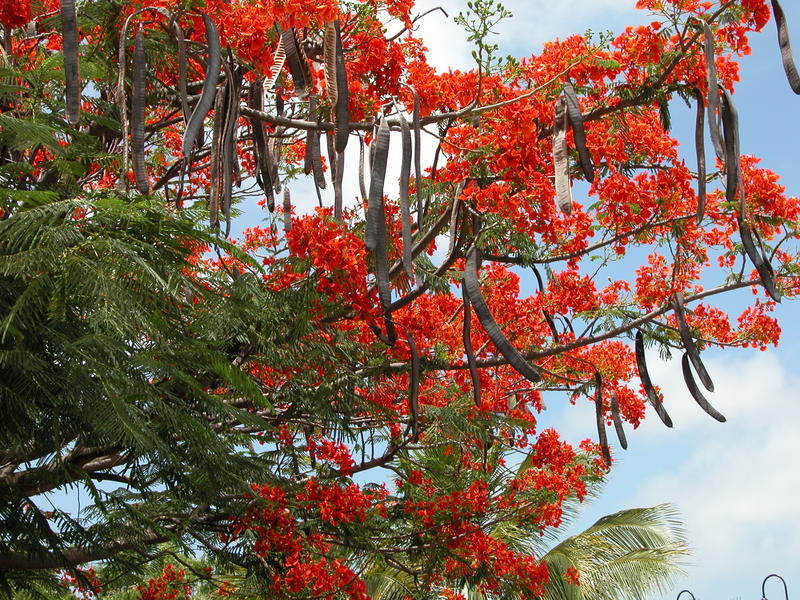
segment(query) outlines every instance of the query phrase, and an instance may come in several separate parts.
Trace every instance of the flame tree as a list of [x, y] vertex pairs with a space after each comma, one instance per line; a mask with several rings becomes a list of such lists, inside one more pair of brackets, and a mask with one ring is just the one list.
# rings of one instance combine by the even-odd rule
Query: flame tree
[[[740, 150], [734, 87], [749, 38], [774, 16], [788, 83], [800, 94], [785, 18], [776, 0], [638, 0], [654, 21], [610, 37], [570, 36], [520, 60], [500, 59], [486, 35], [505, 9], [489, 1], [475, 1], [461, 19], [475, 48], [475, 69], [438, 73], [427, 63], [412, 1], [230, 1], [2, 0], [4, 34], [0, 78], [0, 383], [0, 571], [5, 592], [47, 593], [53, 586], [97, 587], [91, 563], [117, 574], [134, 572], [175, 549], [208, 558], [221, 593], [266, 594], [278, 598], [364, 598], [376, 572], [405, 578], [409, 598], [455, 597], [465, 585], [491, 598], [538, 597], [549, 572], [530, 547], [512, 541], [559, 525], [564, 501], [582, 498], [612, 465], [606, 429], [615, 429], [621, 447], [650, 404], [667, 426], [672, 423], [645, 362], [645, 345], [681, 350], [686, 384], [702, 410], [723, 421], [700, 388], [714, 389], [700, 351], [719, 346], [764, 347], [779, 340], [774, 303], [798, 295], [798, 199], [787, 196], [776, 175]], [[595, 404], [598, 437], [575, 448], [537, 424], [546, 391]], [[682, 159], [669, 125], [669, 102], [677, 96], [696, 107], [695, 162]], [[237, 240], [228, 240], [238, 201], [257, 197], [268, 217]], [[290, 188], [307, 175], [320, 208], [295, 216]], [[175, 598], [179, 577], [171, 570], [140, 593]], [[717, 302], [742, 288], [751, 301], [742, 314], [729, 316]], [[431, 164], [422, 164], [420, 147], [431, 135], [438, 144]], [[570, 197], [575, 179], [590, 185], [586, 206]], [[520, 295], [520, 270], [532, 273], [536, 293]], [[358, 181], [358, 197], [344, 197], [343, 181]], [[399, 182], [398, 198], [385, 196], [384, 182]], [[64, 498], [82, 489], [82, 511]], [[389, 146], [400, 148], [398, 163], [389, 160]]]

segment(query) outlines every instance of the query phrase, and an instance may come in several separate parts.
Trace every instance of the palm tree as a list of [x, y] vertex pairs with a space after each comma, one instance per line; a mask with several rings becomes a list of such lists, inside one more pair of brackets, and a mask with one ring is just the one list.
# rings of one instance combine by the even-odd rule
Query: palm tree
[[[558, 543], [542, 556], [550, 571], [550, 581], [546, 587], [545, 600], [617, 600], [623, 598], [627, 600], [643, 600], [652, 595], [666, 592], [676, 576], [682, 573], [681, 565], [688, 553], [684, 530], [675, 507], [668, 504], [661, 504], [653, 507], [627, 509], [603, 517], [587, 529]], [[566, 574], [570, 570], [577, 573], [579, 585], [575, 585]]]
[[[577, 501], [566, 507], [563, 525], [539, 538], [506, 522], [492, 530], [492, 536], [501, 539], [515, 549], [540, 555], [549, 568], [550, 580], [545, 589], [543, 600], [642, 600], [657, 593], [668, 591], [675, 577], [682, 574], [682, 565], [689, 551], [677, 509], [669, 504], [623, 510], [603, 517], [584, 531], [560, 541], [546, 551], [547, 543], [560, 538], [576, 514]], [[405, 597], [414, 597], [415, 587], [412, 580], [403, 572], [377, 565], [364, 574], [369, 596], [374, 600], [399, 600]], [[460, 592], [469, 600], [485, 600], [484, 595], [466, 583]], [[569, 574], [577, 575], [578, 586]]]

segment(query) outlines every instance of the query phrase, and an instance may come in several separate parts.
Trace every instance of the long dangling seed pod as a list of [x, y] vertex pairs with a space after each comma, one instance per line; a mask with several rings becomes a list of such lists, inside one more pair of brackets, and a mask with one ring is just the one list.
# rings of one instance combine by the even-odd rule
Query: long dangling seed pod
[[795, 94], [800, 95], [800, 75], [794, 62], [787, 22], [781, 6], [777, 0], [771, 0], [772, 6], [777, 28], [779, 45], [784, 69], [791, 88]]
[[407, 275], [413, 282], [412, 249], [411, 218], [409, 200], [409, 189], [412, 154], [412, 146], [410, 128], [402, 112], [399, 116], [401, 128], [402, 146], [402, 151], [400, 175], [400, 183], [401, 225], [403, 250], [402, 259], [403, 265]]
[[476, 360], [471, 340], [471, 309], [470, 302], [467, 295], [465, 286], [462, 286], [462, 298], [464, 314], [463, 333], [463, 342], [471, 379], [473, 395], [473, 399], [476, 406], [481, 407], [481, 392], [480, 383]]
[[296, 94], [298, 98], [303, 99], [308, 95], [311, 85], [309, 70], [301, 50], [298, 44], [294, 28], [282, 31], [281, 37], [291, 77], [294, 84]]
[[385, 240], [379, 241], [379, 224], [382, 220], [385, 227], [384, 202], [383, 198], [384, 192], [384, 183], [388, 157], [390, 138], [390, 131], [385, 119], [381, 117], [376, 134], [372, 142], [370, 168], [370, 184], [369, 188], [365, 243], [367, 249], [374, 251], [379, 243], [385, 244]]
[[722, 94], [721, 109], [725, 154], [726, 178], [726, 200], [732, 204], [736, 201], [738, 195], [740, 200], [740, 209], [739, 214], [743, 216], [745, 211], [744, 194], [737, 194], [741, 180], [739, 131], [738, 124], [738, 114], [730, 94], [726, 89], [720, 88]]
[[[253, 118], [250, 121], [253, 134], [253, 148], [256, 165], [256, 182], [265, 194], [269, 211], [273, 213], [275, 205], [269, 152], [263, 124], [260, 120]], [[263, 110], [263, 77], [258, 77], [251, 85], [248, 97], [248, 103], [249, 107], [259, 111]]]
[[283, 200], [282, 204], [283, 214], [284, 232], [287, 233], [291, 231], [292, 225], [291, 212], [292, 210], [290, 193], [288, 187], [283, 188]]
[[461, 219], [462, 207], [461, 195], [466, 182], [464, 180], [457, 185], [453, 198], [453, 202], [451, 207], [448, 234], [448, 246], [447, 257], [452, 256], [456, 249], [459, 235], [459, 223]]
[[359, 135], [358, 137], [359, 141], [359, 189], [362, 199], [368, 199], [368, 194], [366, 188], [364, 175], [365, 167], [365, 157], [364, 142], [363, 138]]
[[223, 149], [224, 117], [224, 109], [226, 105], [226, 88], [222, 87], [217, 91], [214, 106], [214, 121], [212, 133], [210, 164], [210, 179], [209, 202], [210, 224], [211, 228], [217, 228], [219, 224], [219, 218], [220, 198], [222, 186], [221, 177], [221, 157]]
[[414, 87], [408, 85], [413, 97], [412, 122], [414, 133], [414, 156], [415, 178], [416, 191], [417, 213], [417, 223], [421, 228], [423, 216], [423, 203], [421, 167], [421, 128], [420, 103], [418, 93]]
[[[318, 189], [325, 189], [327, 186], [322, 168], [321, 153], [320, 131], [310, 128], [307, 132], [306, 146], [309, 165], [312, 173], [315, 185]], [[316, 121], [317, 115], [317, 102], [316, 95], [309, 96], [309, 107], [310, 119]]]
[[695, 90], [695, 96], [697, 103], [695, 130], [695, 145], [697, 165], [697, 171], [698, 191], [697, 189], [698, 202], [696, 216], [697, 223], [700, 224], [704, 216], [707, 195], [706, 182], [706, 163], [704, 137], [705, 123], [705, 109], [702, 95], [699, 90]]
[[635, 343], [635, 351], [637, 366], [642, 383], [649, 401], [654, 408], [658, 416], [667, 427], [673, 427], [672, 421], [664, 407], [650, 379], [646, 364], [643, 335], [640, 330], [636, 332]]
[[407, 329], [406, 332], [406, 338], [409, 345], [411, 356], [410, 391], [409, 392], [409, 404], [411, 420], [410, 424], [412, 436], [412, 441], [417, 442], [420, 432], [418, 399], [419, 395], [420, 375], [421, 367], [420, 362], [420, 355], [411, 332]]
[[185, 124], [188, 124], [190, 113], [188, 101], [187, 76], [188, 65], [187, 60], [186, 41], [181, 27], [177, 20], [172, 22], [173, 38], [178, 49], [178, 92]]
[[557, 202], [561, 210], [567, 214], [571, 213], [572, 207], [572, 201], [569, 168], [569, 158], [566, 140], [566, 134], [568, 122], [567, 102], [563, 95], [555, 102], [555, 119], [553, 139], [553, 149], [555, 184]]
[[204, 13], [202, 15], [205, 26], [208, 51], [207, 67], [199, 100], [187, 123], [182, 142], [182, 152], [187, 162], [195, 141], [202, 130], [206, 116], [214, 104], [216, 95], [216, 89], [221, 63], [220, 41], [216, 26], [209, 16]]
[[490, 339], [501, 354], [520, 375], [535, 383], [541, 381], [541, 376], [524, 358], [509, 341], [498, 325], [491, 313], [481, 292], [478, 276], [478, 266], [479, 260], [478, 251], [473, 244], [467, 252], [465, 269], [463, 277], [463, 284], [468, 300], [472, 305], [481, 324]]
[[335, 106], [337, 99], [336, 57], [336, 29], [334, 21], [329, 21], [324, 25], [323, 44], [323, 70], [326, 89], [326, 96], [331, 106]]
[[713, 34], [707, 22], [703, 21], [704, 41], [704, 48], [706, 67], [708, 96], [707, 101], [707, 109], [710, 135], [717, 157], [724, 162], [726, 156], [722, 143], [722, 137], [718, 126], [719, 98], [719, 87], [716, 70], [714, 42]]
[[342, 186], [344, 173], [345, 159], [345, 152], [339, 152], [337, 155], [335, 169], [334, 192], [335, 200], [334, 213], [335, 219], [342, 219], [343, 203], [343, 197]]
[[232, 191], [234, 175], [237, 167], [238, 158], [236, 152], [236, 145], [239, 117], [240, 89], [242, 78], [241, 71], [233, 66], [225, 64], [227, 79], [226, 84], [227, 88], [222, 141], [221, 155], [222, 165], [222, 208], [226, 223], [225, 236], [229, 235], [231, 224], [230, 213], [232, 198]]
[[685, 308], [683, 298], [681, 294], [677, 293], [673, 297], [673, 308], [682, 342], [684, 346], [685, 350], [704, 386], [709, 391], [714, 392], [714, 385], [701, 359], [692, 335], [685, 318]]
[[774, 271], [766, 258], [758, 250], [754, 242], [749, 224], [737, 215], [741, 240], [746, 253], [754, 265], [759, 275], [762, 285], [770, 296], [774, 301], [780, 303], [782, 297], [780, 292], [777, 288]]
[[[554, 321], [546, 309], [542, 308], [542, 312], [543, 316], [550, 330], [556, 344], [560, 344], [560, 338], [558, 330]], [[539, 292], [544, 295], [545, 291], [542, 277], [535, 265], [531, 265], [531, 268], [535, 276]]]
[[150, 193], [150, 183], [146, 167], [144, 147], [145, 135], [146, 76], [147, 68], [143, 34], [141, 29], [135, 37], [133, 57], [133, 74], [131, 108], [131, 141], [136, 185], [139, 192], [146, 195]]
[[726, 418], [720, 413], [707, 401], [696, 384], [690, 368], [690, 356], [685, 352], [682, 357], [682, 371], [685, 382], [690, 393], [700, 407], [713, 418], [720, 422], [726, 422]]
[[349, 112], [349, 90], [339, 21], [334, 21], [335, 43], [335, 70], [336, 92], [336, 101], [334, 107], [334, 118], [336, 142], [335, 146], [337, 153], [343, 153], [349, 140], [349, 123], [350, 119]]
[[564, 86], [563, 92], [566, 100], [568, 117], [572, 128], [574, 140], [579, 157], [579, 161], [586, 180], [591, 184], [594, 180], [594, 168], [591, 155], [586, 145], [586, 138], [583, 117], [575, 90], [571, 82], [567, 81]]
[[596, 369], [594, 378], [595, 382], [595, 399], [594, 397], [596, 416], [596, 423], [602, 454], [607, 465], [611, 466], [611, 458], [606, 431], [606, 426], [603, 408], [602, 393], [602, 376]]
[[618, 398], [616, 392], [612, 390], [611, 397], [611, 407], [612, 417], [615, 429], [620, 445], [623, 449], [627, 449], [627, 441], [622, 422], [619, 411]]
[[77, 18], [75, 0], [60, 0], [60, 12], [62, 31], [62, 51], [64, 64], [66, 107], [67, 118], [70, 124], [77, 125], [80, 120], [81, 88], [79, 69]]
[[266, 80], [264, 86], [264, 90], [271, 90], [275, 86], [286, 61], [286, 55], [282, 38], [279, 38], [273, 58], [273, 66], [270, 72], [270, 76]]

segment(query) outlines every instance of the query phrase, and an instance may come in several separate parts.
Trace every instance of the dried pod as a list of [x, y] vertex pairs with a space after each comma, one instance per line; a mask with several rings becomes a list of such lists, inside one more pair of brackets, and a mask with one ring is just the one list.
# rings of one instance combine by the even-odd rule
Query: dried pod
[[67, 119], [72, 125], [77, 125], [80, 119], [81, 87], [79, 68], [77, 18], [75, 0], [60, 0], [60, 11], [62, 31], [62, 51], [64, 63], [64, 72], [66, 85], [65, 90]]
[[421, 167], [421, 130], [420, 103], [418, 93], [414, 87], [408, 86], [413, 96], [412, 123], [414, 134], [414, 158], [415, 176], [417, 209], [417, 222], [421, 227], [422, 221], [422, 209], [423, 205]]
[[[273, 213], [275, 205], [272, 177], [271, 156], [268, 147], [263, 123], [254, 117], [250, 119], [253, 136], [253, 149], [256, 166], [256, 182], [265, 194], [269, 211]], [[263, 78], [259, 77], [251, 84], [248, 97], [248, 106], [255, 110], [263, 111]]]
[[690, 393], [697, 403], [704, 411], [719, 422], [725, 422], [726, 418], [713, 407], [703, 395], [696, 384], [690, 368], [690, 356], [685, 352], [682, 357], [682, 371], [685, 382]]
[[216, 89], [221, 63], [221, 57], [219, 37], [216, 26], [209, 16], [204, 13], [202, 15], [205, 26], [208, 51], [207, 67], [199, 100], [187, 123], [182, 142], [182, 153], [187, 161], [195, 141], [201, 133], [206, 116], [214, 104], [216, 95]]
[[567, 114], [572, 128], [574, 140], [579, 157], [579, 161], [586, 180], [591, 184], [594, 180], [594, 169], [591, 155], [586, 145], [586, 138], [583, 117], [575, 90], [571, 82], [565, 82], [563, 91], [567, 104]]
[[794, 62], [787, 23], [782, 8], [777, 0], [771, 0], [772, 6], [777, 28], [779, 46], [780, 48], [783, 66], [792, 90], [796, 94], [800, 95], [800, 75]]
[[291, 77], [295, 88], [295, 92], [299, 99], [303, 99], [308, 95], [311, 89], [311, 80], [310, 71], [303, 54], [298, 44], [294, 28], [282, 31], [281, 38]]
[[359, 189], [362, 199], [368, 199], [368, 194], [366, 189], [364, 173], [365, 169], [365, 156], [364, 143], [363, 138], [359, 135], [359, 181]]
[[605, 426], [605, 420], [603, 408], [602, 393], [602, 377], [599, 371], [595, 371], [595, 399], [594, 399], [596, 415], [596, 424], [598, 432], [598, 436], [601, 447], [602, 454], [607, 465], [611, 466], [611, 458]]
[[668, 428], [673, 426], [672, 421], [664, 407], [650, 379], [646, 364], [643, 336], [642, 331], [637, 331], [635, 339], [635, 351], [637, 366], [640, 378], [648, 399], [659, 417]]
[[173, 38], [178, 49], [178, 92], [185, 124], [188, 124], [190, 113], [188, 101], [187, 80], [187, 72], [188, 68], [186, 43], [182, 28], [177, 21], [173, 21]]
[[403, 114], [398, 114], [401, 126], [402, 150], [400, 177], [400, 190], [401, 220], [403, 251], [402, 258], [403, 265], [407, 275], [413, 282], [412, 251], [411, 216], [410, 214], [409, 193], [410, 176], [412, 157], [412, 146], [410, 128]]
[[478, 276], [478, 265], [479, 261], [478, 250], [472, 245], [467, 252], [463, 283], [468, 300], [472, 305], [481, 324], [490, 339], [501, 354], [520, 375], [535, 383], [541, 381], [541, 377], [534, 367], [530, 365], [509, 341], [496, 322], [489, 309], [481, 292]]
[[473, 398], [475, 405], [481, 407], [481, 392], [480, 383], [476, 360], [471, 340], [471, 309], [465, 286], [462, 286], [462, 297], [464, 314], [463, 333], [463, 341], [472, 384]]
[[742, 243], [747, 255], [753, 263], [758, 273], [763, 286], [772, 299], [776, 302], [780, 302], [782, 297], [778, 289], [774, 271], [768, 261], [756, 247], [749, 224], [741, 218], [737, 216]]
[[703, 21], [704, 41], [704, 48], [706, 67], [708, 96], [707, 101], [707, 108], [710, 134], [715, 153], [720, 160], [724, 161], [726, 157], [722, 142], [722, 137], [718, 126], [719, 100], [719, 85], [716, 71], [714, 41], [712, 31], [707, 23]]
[[[385, 230], [384, 199], [384, 184], [390, 140], [390, 131], [385, 119], [381, 117], [376, 134], [372, 142], [370, 168], [370, 180], [366, 226], [365, 246], [370, 250], [375, 250], [378, 240], [379, 223], [382, 223]], [[386, 244], [384, 239], [382, 243]]]
[[337, 101], [336, 53], [337, 37], [336, 23], [333, 21], [325, 23], [323, 38], [323, 68], [326, 90], [326, 96], [331, 106], [335, 106]]
[[622, 422], [619, 411], [618, 398], [616, 392], [612, 390], [611, 399], [611, 407], [612, 417], [616, 433], [620, 444], [623, 449], [627, 449], [627, 441]]
[[283, 188], [283, 200], [282, 204], [283, 214], [284, 232], [288, 232], [291, 231], [292, 225], [291, 212], [292, 210], [290, 193], [288, 187]]
[[138, 191], [145, 195], [151, 192], [149, 179], [146, 167], [144, 147], [145, 143], [145, 117], [147, 68], [143, 34], [140, 30], [135, 37], [133, 57], [133, 74], [131, 106], [131, 143], [133, 158], [135, 180]]
[[697, 189], [698, 203], [696, 217], [697, 222], [699, 225], [704, 216], [707, 195], [706, 182], [706, 163], [704, 137], [705, 121], [705, 110], [703, 98], [699, 90], [695, 90], [695, 95], [697, 103], [695, 130], [695, 145], [697, 165], [697, 171], [698, 191]]
[[720, 88], [722, 94], [721, 109], [725, 154], [726, 180], [726, 200], [732, 204], [737, 200], [737, 194], [740, 200], [739, 215], [744, 215], [744, 193], [738, 194], [741, 181], [739, 133], [738, 122], [738, 114], [730, 94], [726, 89]]
[[335, 70], [336, 92], [336, 101], [334, 107], [334, 116], [336, 143], [335, 146], [337, 153], [343, 153], [349, 139], [349, 90], [341, 36], [340, 25], [338, 21], [334, 21], [335, 43]]
[[680, 294], [676, 293], [673, 297], [673, 307], [681, 339], [686, 352], [703, 384], [708, 391], [714, 392], [714, 385], [701, 359], [692, 335], [685, 318], [685, 310], [683, 298]]
[[266, 81], [264, 87], [265, 90], [271, 90], [275, 86], [286, 61], [286, 55], [283, 43], [283, 39], [279, 38], [273, 58], [273, 66], [269, 77]]
[[420, 354], [410, 331], [406, 330], [406, 337], [409, 345], [411, 357], [410, 390], [409, 388], [409, 407], [411, 419], [410, 425], [412, 436], [412, 441], [418, 441], [420, 431], [418, 398], [420, 382], [421, 368]]
[[226, 105], [226, 92], [224, 87], [217, 90], [214, 105], [215, 118], [212, 133], [210, 164], [209, 210], [211, 227], [218, 227], [221, 190], [222, 190], [222, 176], [221, 159], [223, 148], [224, 120], [223, 116]]
[[555, 119], [553, 141], [553, 149], [555, 184], [557, 202], [562, 211], [567, 214], [571, 213], [572, 207], [572, 200], [569, 169], [569, 156], [566, 141], [566, 135], [568, 124], [567, 102], [563, 94], [555, 103]]

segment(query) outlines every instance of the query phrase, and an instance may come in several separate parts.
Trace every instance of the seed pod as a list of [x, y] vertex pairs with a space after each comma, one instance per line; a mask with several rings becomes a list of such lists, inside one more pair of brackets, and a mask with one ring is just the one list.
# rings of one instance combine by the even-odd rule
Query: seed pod
[[423, 207], [421, 165], [421, 130], [420, 103], [418, 94], [414, 87], [408, 86], [413, 96], [412, 123], [414, 131], [414, 155], [415, 177], [416, 191], [417, 213], [417, 223], [421, 227], [423, 215], [422, 213]]
[[703, 384], [708, 391], [714, 392], [714, 385], [701, 359], [692, 335], [686, 322], [685, 317], [685, 310], [683, 298], [680, 294], [676, 293], [673, 297], [673, 307], [683, 345], [691, 361]]
[[635, 351], [637, 366], [642, 384], [644, 388], [649, 401], [654, 408], [658, 416], [667, 427], [673, 427], [672, 421], [664, 407], [650, 379], [646, 364], [643, 336], [642, 331], [637, 331], [635, 341]]
[[190, 113], [188, 102], [187, 77], [188, 64], [185, 38], [181, 26], [177, 21], [173, 21], [173, 35], [178, 51], [178, 92], [185, 124], [188, 124]]
[[605, 419], [603, 410], [602, 393], [602, 377], [599, 371], [595, 371], [595, 398], [596, 422], [599, 440], [601, 447], [602, 454], [607, 466], [611, 466], [611, 458], [605, 426]]
[[[739, 132], [738, 123], [738, 114], [730, 94], [726, 89], [720, 88], [722, 94], [721, 111], [725, 152], [726, 182], [726, 200], [732, 204], [736, 201], [741, 181]], [[743, 216], [745, 211], [744, 196], [744, 189], [738, 197], [740, 201], [739, 214]]]
[[[275, 206], [271, 168], [271, 156], [267, 144], [263, 123], [254, 117], [250, 121], [253, 134], [253, 150], [256, 163], [256, 182], [265, 194], [269, 211], [273, 213]], [[263, 111], [263, 77], [258, 77], [251, 85], [248, 98], [248, 106], [255, 110]]]
[[800, 75], [794, 62], [787, 23], [782, 8], [777, 0], [771, 0], [772, 6], [777, 28], [779, 45], [781, 53], [783, 66], [791, 88], [795, 94], [800, 95]]
[[712, 31], [707, 23], [703, 21], [704, 41], [704, 48], [706, 67], [708, 96], [707, 101], [707, 108], [710, 134], [715, 153], [720, 160], [724, 161], [726, 157], [722, 142], [722, 138], [718, 124], [719, 100], [719, 86], [716, 72], [714, 42]]
[[562, 94], [555, 104], [555, 119], [553, 141], [553, 152], [556, 198], [560, 209], [566, 214], [570, 214], [572, 209], [572, 201], [569, 168], [569, 158], [566, 140], [566, 134], [568, 123], [567, 101]]
[[585, 177], [588, 182], [592, 183], [594, 179], [594, 169], [591, 155], [586, 145], [586, 140], [583, 117], [575, 90], [571, 82], [567, 81], [564, 86], [563, 92], [567, 105], [567, 113], [572, 129], [576, 148], [578, 152], [580, 164]]
[[334, 108], [334, 114], [336, 145], [335, 145], [337, 153], [343, 153], [349, 139], [349, 92], [345, 62], [339, 21], [334, 21], [335, 39], [335, 70], [336, 92], [336, 100]]
[[209, 201], [210, 227], [217, 228], [219, 224], [219, 210], [222, 185], [221, 174], [221, 157], [223, 150], [224, 114], [226, 103], [226, 93], [225, 88], [221, 88], [217, 91], [214, 106], [214, 119], [210, 160], [210, 180]]
[[294, 84], [296, 94], [300, 99], [304, 99], [310, 91], [311, 85], [311, 77], [309, 69], [301, 50], [297, 42], [294, 28], [282, 31], [281, 37], [292, 80]]
[[207, 67], [199, 100], [186, 126], [182, 143], [182, 152], [187, 162], [195, 141], [203, 130], [203, 124], [208, 113], [214, 104], [216, 95], [216, 89], [221, 63], [220, 43], [216, 26], [209, 16], [204, 13], [202, 15], [205, 26], [208, 51]]
[[705, 118], [705, 109], [702, 95], [699, 90], [695, 90], [695, 95], [697, 103], [695, 130], [695, 145], [697, 165], [698, 197], [698, 203], [696, 215], [697, 223], [700, 224], [704, 216], [705, 206], [707, 197], [706, 180], [706, 162], [704, 142]]
[[612, 390], [611, 399], [611, 409], [613, 421], [616, 433], [621, 446], [623, 449], [627, 449], [627, 441], [624, 430], [619, 411], [618, 398], [616, 392]]
[[704, 411], [715, 419], [720, 422], [726, 422], [726, 418], [713, 407], [702, 394], [695, 382], [689, 365], [690, 359], [688, 353], [684, 353], [682, 357], [682, 371], [685, 382], [692, 396], [698, 404]]
[[759, 275], [762, 285], [773, 300], [779, 303], [782, 297], [780, 292], [777, 287], [774, 271], [766, 258], [756, 247], [754, 242], [749, 224], [741, 218], [737, 216], [742, 243], [747, 255], [753, 263]]
[[64, 64], [66, 107], [67, 118], [70, 124], [77, 125], [80, 120], [81, 88], [79, 69], [77, 18], [75, 0], [60, 0], [60, 11], [62, 31], [62, 51]]
[[418, 440], [420, 431], [418, 399], [419, 394], [420, 376], [421, 367], [420, 362], [420, 355], [411, 332], [406, 329], [406, 337], [409, 345], [411, 356], [410, 391], [409, 392], [409, 405], [411, 420], [410, 424], [412, 436], [412, 441], [416, 442]]
[[131, 142], [133, 156], [135, 181], [139, 192], [145, 195], [151, 193], [150, 184], [145, 162], [144, 144], [145, 134], [146, 77], [147, 68], [143, 34], [140, 30], [135, 37], [133, 57], [133, 80], [131, 106], [131, 119], [132, 123]]
[[[321, 154], [320, 131], [310, 129], [307, 131], [306, 146], [310, 169], [313, 174], [314, 183], [318, 190], [323, 189], [327, 187], [322, 167]], [[309, 96], [309, 107], [310, 119], [316, 120], [317, 110], [317, 105], [316, 95]]]
[[[372, 142], [371, 153], [372, 158], [371, 162], [370, 183], [368, 201], [365, 244], [368, 249], [374, 251], [379, 241], [379, 223], [382, 223], [385, 230], [384, 199], [384, 183], [387, 164], [390, 139], [390, 131], [385, 119], [381, 117], [377, 132]], [[385, 235], [382, 243], [385, 245]]]
[[409, 199], [409, 189], [412, 154], [410, 127], [403, 114], [399, 114], [402, 139], [402, 153], [400, 175], [400, 188], [401, 220], [403, 251], [402, 259], [404, 268], [409, 278], [413, 281], [411, 221]]
[[288, 187], [283, 188], [283, 202], [282, 204], [283, 212], [284, 232], [288, 233], [292, 229], [291, 210], [292, 210], [290, 194]]
[[283, 43], [283, 39], [279, 38], [273, 58], [273, 66], [269, 77], [266, 81], [264, 87], [265, 90], [272, 90], [276, 84], [284, 65], [286, 61], [286, 55]]
[[478, 276], [478, 265], [479, 261], [478, 250], [472, 245], [467, 252], [463, 283], [467, 298], [474, 308], [479, 321], [489, 337], [501, 354], [518, 373], [532, 382], [536, 383], [541, 381], [541, 376], [524, 358], [509, 341], [499, 327], [491, 313], [481, 292]]
[[365, 158], [364, 143], [363, 139], [359, 134], [359, 189], [362, 199], [368, 199], [368, 194], [366, 188], [364, 175], [365, 167]]
[[462, 298], [464, 314], [463, 333], [463, 341], [472, 384], [473, 398], [475, 405], [481, 407], [481, 392], [480, 383], [476, 360], [471, 340], [471, 309], [465, 286], [462, 286]]

